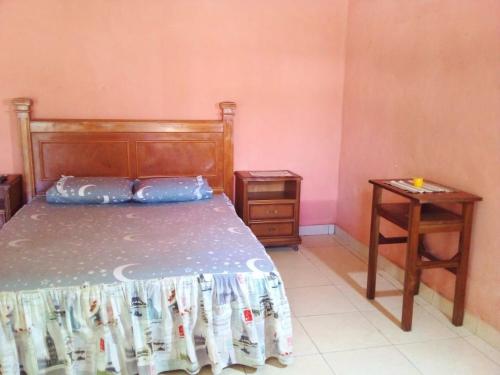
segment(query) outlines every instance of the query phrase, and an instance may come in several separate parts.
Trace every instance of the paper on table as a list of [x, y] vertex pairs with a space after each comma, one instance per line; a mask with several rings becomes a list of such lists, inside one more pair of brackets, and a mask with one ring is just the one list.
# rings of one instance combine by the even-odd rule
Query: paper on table
[[433, 192], [451, 192], [454, 191], [450, 189], [442, 186], [428, 183], [424, 182], [424, 187], [432, 191]]
[[413, 187], [410, 185], [406, 185], [394, 180], [392, 180], [388, 183], [391, 185], [399, 188], [400, 189], [411, 192], [412, 193], [420, 193], [423, 192], [416, 189], [418, 188]]
[[388, 183], [391, 185], [400, 188], [400, 189], [414, 193], [425, 193], [448, 192], [452, 192], [452, 190], [441, 186], [432, 184], [426, 183], [421, 187], [416, 187], [407, 181], [401, 180], [398, 181], [392, 180]]

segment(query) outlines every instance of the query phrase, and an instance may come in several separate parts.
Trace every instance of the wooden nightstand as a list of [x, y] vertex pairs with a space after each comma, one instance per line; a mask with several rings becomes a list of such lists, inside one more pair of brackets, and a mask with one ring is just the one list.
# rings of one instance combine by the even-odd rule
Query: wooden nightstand
[[22, 180], [21, 175], [8, 175], [6, 180], [0, 184], [0, 228], [16, 213], [18, 209], [22, 207]]
[[236, 182], [235, 207], [240, 218], [248, 225], [264, 246], [291, 246], [297, 250], [301, 240], [299, 232], [300, 188], [302, 177], [290, 171], [265, 171], [259, 172], [239, 171], [235, 172]]

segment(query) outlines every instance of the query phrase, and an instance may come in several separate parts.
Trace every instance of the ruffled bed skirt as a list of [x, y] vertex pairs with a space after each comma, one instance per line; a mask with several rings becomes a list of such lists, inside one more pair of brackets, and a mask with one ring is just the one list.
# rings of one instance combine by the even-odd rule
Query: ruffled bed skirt
[[0, 374], [79, 374], [157, 374], [161, 372], [180, 369], [194, 375], [204, 366], [210, 364], [215, 375], [233, 363], [254, 367], [263, 365], [267, 357], [277, 357], [282, 364], [288, 364], [291, 359], [292, 337], [290, 310], [281, 279], [277, 273], [211, 274], [92, 286], [43, 289], [38, 291], [0, 292]]

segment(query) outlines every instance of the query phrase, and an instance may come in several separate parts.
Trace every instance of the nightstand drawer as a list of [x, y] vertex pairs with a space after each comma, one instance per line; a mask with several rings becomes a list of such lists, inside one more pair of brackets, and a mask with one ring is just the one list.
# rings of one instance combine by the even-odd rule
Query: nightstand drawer
[[250, 228], [257, 237], [280, 236], [289, 236], [293, 235], [294, 231], [294, 222], [285, 222], [283, 223], [258, 223], [250, 224]]
[[268, 219], [294, 219], [294, 204], [250, 204], [249, 209], [249, 216], [251, 220]]

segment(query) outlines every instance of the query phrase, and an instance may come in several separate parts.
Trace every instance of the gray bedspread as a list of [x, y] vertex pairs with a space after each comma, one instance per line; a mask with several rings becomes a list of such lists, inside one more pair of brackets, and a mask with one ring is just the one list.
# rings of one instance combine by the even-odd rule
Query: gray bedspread
[[274, 268], [263, 247], [237, 216], [229, 200], [224, 195], [217, 195], [213, 199], [201, 201], [159, 204], [124, 203], [113, 205], [59, 205], [46, 203], [44, 199], [38, 198], [24, 207], [0, 230], [0, 291], [18, 291], [52, 287], [90, 285], [123, 281], [209, 273], [220, 274], [253, 271], [271, 272]]

